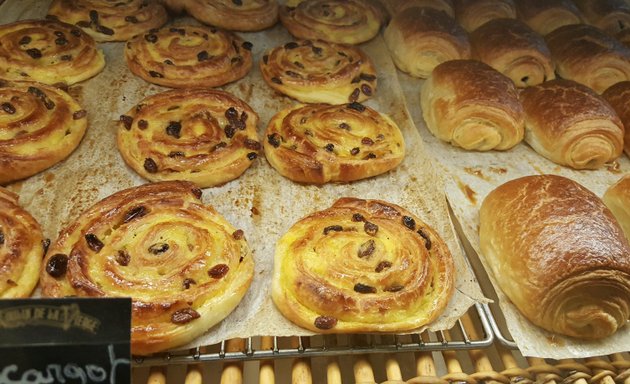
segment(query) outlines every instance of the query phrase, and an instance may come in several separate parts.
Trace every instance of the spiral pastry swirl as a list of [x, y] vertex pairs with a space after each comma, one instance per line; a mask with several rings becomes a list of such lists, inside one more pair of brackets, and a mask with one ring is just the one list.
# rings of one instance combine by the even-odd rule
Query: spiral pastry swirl
[[185, 180], [190, 181], [203, 188], [222, 184], [238, 177], [249, 167], [256, 158], [260, 148], [256, 128], [258, 116], [246, 103], [227, 92], [209, 89], [183, 89], [164, 92], [146, 98], [126, 114], [121, 116], [117, 138], [118, 149], [126, 163], [144, 178], [152, 181], [175, 180]]
[[87, 128], [87, 112], [68, 94], [60, 89], [40, 83], [24, 82], [4, 83], [0, 82], [0, 185], [31, 176], [54, 165], [69, 156], [79, 144]]
[[326, 210], [313, 213], [294, 224], [276, 245], [272, 297], [277, 307], [284, 316], [300, 326], [316, 332], [333, 333], [356, 332], [391, 332], [415, 329], [432, 321], [444, 310], [451, 296], [455, 272], [451, 255], [447, 246], [432, 228], [402, 207], [382, 201], [342, 197]]
[[167, 7], [177, 12], [185, 10], [192, 16], [203, 23], [218, 27], [223, 29], [230, 30], [247, 32], [248, 31], [259, 31], [273, 26], [278, 21], [278, 4], [277, 0], [165, 0]]
[[602, 95], [607, 102], [611, 105], [621, 120], [624, 127], [624, 150], [630, 157], [630, 104], [626, 101], [630, 99], [630, 81], [622, 81], [606, 89]]
[[369, 57], [356, 47], [319, 41], [304, 40], [296, 42], [291, 42], [273, 49], [265, 54], [260, 62], [260, 68], [264, 79], [269, 86], [282, 93], [305, 103], [320, 103], [339, 104], [357, 101], [361, 102], [372, 96], [376, 89], [377, 80], [375, 67]]
[[294, 6], [287, 5], [280, 8], [280, 20], [287, 30], [294, 36], [301, 39], [321, 40], [344, 44], [358, 44], [370, 40], [376, 36], [386, 17], [381, 8], [366, 0], [305, 0]]
[[238, 304], [248, 289], [253, 275], [254, 261], [242, 230], [237, 230], [210, 206], [204, 206], [200, 200], [202, 192], [189, 182], [175, 181], [149, 184], [120, 191], [95, 204], [67, 226], [47, 253], [41, 273], [42, 292], [45, 296], [60, 297], [71, 295], [83, 297], [132, 297], [132, 327], [131, 346], [133, 354], [146, 354], [182, 345], [192, 340], [226, 317]]
[[0, 187], [0, 299], [7, 298], [21, 298], [30, 296], [38, 281], [41, 262], [45, 252], [44, 240], [40, 226], [34, 218], [18, 204], [18, 196], [10, 191]]
[[47, 14], [64, 22], [78, 26], [97, 41], [101, 42], [108, 41], [125, 41], [136, 35], [162, 26], [168, 19], [166, 9], [155, 0], [116, 0], [115, 4], [107, 0], [53, 0]]
[[267, 160], [280, 174], [296, 182], [319, 184], [330, 182], [345, 182], [367, 178], [384, 173], [398, 166], [403, 160], [405, 153], [405, 143], [399, 128], [389, 117], [357, 102], [343, 105], [326, 105], [322, 104], [300, 105], [283, 110], [274, 116], [269, 123], [263, 145]]
[[201, 26], [174, 26], [137, 36], [126, 44], [125, 51], [126, 62], [132, 72], [147, 81], [158, 85], [175, 88], [206, 87], [217, 87], [240, 79], [248, 73], [252, 66], [252, 44], [229, 32]]
[[105, 64], [103, 52], [96, 49], [96, 44], [92, 38], [78, 28], [61, 22], [50, 20], [26, 20], [0, 26], [0, 79], [11, 80], [25, 80], [36, 81], [49, 84], [65, 83], [69, 85], [88, 79], [101, 72]]

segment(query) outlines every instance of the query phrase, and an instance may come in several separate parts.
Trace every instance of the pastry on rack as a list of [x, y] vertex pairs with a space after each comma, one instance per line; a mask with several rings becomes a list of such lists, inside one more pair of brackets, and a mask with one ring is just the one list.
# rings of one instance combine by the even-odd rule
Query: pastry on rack
[[382, 24], [387, 20], [387, 13], [377, 1], [361, 0], [305, 0], [300, 2], [292, 1], [281, 7], [279, 12], [280, 20], [284, 26], [294, 37], [301, 39], [322, 40], [334, 43], [347, 44], [357, 44], [365, 42], [375, 37], [378, 33]]
[[76, 149], [85, 133], [88, 124], [86, 111], [67, 93], [60, 89], [40, 83], [26, 82], [0, 82], [0, 185], [31, 176], [58, 163], [67, 157]]
[[505, 150], [517, 145], [524, 137], [524, 111], [519, 101], [516, 87], [510, 79], [482, 62], [470, 60], [454, 60], [439, 64], [421, 88], [421, 107], [427, 127], [434, 136], [455, 146], [470, 150], [484, 151], [493, 150]]
[[579, 24], [583, 22], [581, 13], [571, 0], [516, 0], [518, 18], [526, 23], [536, 32], [544, 36], [558, 28], [566, 25]]
[[599, 95], [589, 88], [573, 81], [557, 79], [524, 89], [520, 95], [525, 112], [526, 131], [525, 140], [536, 152], [555, 163], [577, 169], [597, 169], [620, 156], [623, 149], [624, 128], [621, 121], [611, 106]]
[[398, 166], [403, 160], [405, 153], [405, 143], [399, 128], [389, 117], [357, 102], [341, 105], [327, 105], [323, 104], [299, 105], [284, 110], [273, 116], [268, 125], [263, 146], [267, 160], [281, 175], [297, 182], [315, 184], [321, 184], [329, 182], [347, 182], [372, 177], [386, 172]]
[[533, 323], [551, 332], [584, 339], [599, 339], [611, 335], [626, 324], [630, 314], [630, 246], [613, 215], [596, 195], [572, 180], [557, 175], [539, 175], [520, 178], [501, 185], [488, 195], [481, 206], [479, 234], [482, 254], [498, 285], [520, 312]]
[[85, 211], [60, 232], [58, 239], [52, 244], [43, 262], [40, 279], [43, 295], [49, 297], [132, 297], [131, 352], [142, 355], [177, 347], [191, 341], [225, 318], [239, 303], [248, 289], [253, 276], [254, 261], [242, 230], [236, 229], [211, 207], [201, 203], [201, 190], [191, 183], [182, 181], [171, 181], [144, 185], [120, 191], [100, 201]]
[[454, 0], [455, 12], [455, 16], [458, 22], [466, 31], [471, 32], [491, 20], [499, 18], [507, 18], [516, 19], [516, 7], [513, 0]]
[[611, 211], [621, 226], [625, 234], [626, 238], [630, 241], [630, 175], [625, 175], [614, 184], [608, 188], [603, 197], [603, 200], [606, 205]]
[[611, 85], [621, 81], [630, 80], [630, 49], [612, 37], [595, 27], [583, 24], [577, 25], [568, 25], [557, 29], [545, 37], [556, 67], [557, 74], [563, 78], [573, 80], [588, 86], [600, 94]]
[[219, 185], [239, 177], [256, 159], [261, 145], [258, 140], [257, 129], [258, 115], [243, 101], [224, 91], [201, 88], [192, 89], [172, 90], [150, 96], [121, 116], [117, 136], [117, 146], [125, 162], [135, 171], [143, 177], [151, 181], [180, 180], [190, 181], [203, 188]]
[[273, 26], [278, 20], [278, 10], [279, 8], [277, 0], [163, 0], [167, 7], [176, 12], [180, 12], [185, 11], [193, 17], [203, 23], [218, 27], [226, 30], [241, 31], [245, 32], [262, 30]]
[[616, 34], [623, 30], [630, 28], [630, 4], [623, 0], [573, 0], [584, 16], [587, 22], [612, 35]]
[[431, 8], [416, 8], [408, 9], [394, 16], [384, 32], [384, 38], [396, 66], [402, 71], [416, 77], [424, 78], [428, 77], [436, 66], [441, 63], [450, 60], [470, 58], [471, 52], [467, 33], [449, 16], [445, 13]]
[[137, 36], [125, 44], [125, 59], [131, 71], [136, 75], [151, 83], [174, 88], [207, 87], [217, 87], [243, 78], [251, 70], [253, 61], [251, 52], [252, 44], [229, 32], [207, 27], [185, 25], [187, 26], [172, 26]]
[[103, 52], [97, 49], [95, 41], [78, 27], [52, 20], [25, 20], [0, 26], [0, 79], [20, 81], [35, 81], [50, 84], [64, 83], [70, 85], [91, 78], [103, 70], [105, 63]]
[[450, 251], [437, 232], [419, 218], [403, 208], [384, 201], [353, 198], [340, 198], [328, 209], [310, 214], [293, 225], [276, 244], [272, 290], [272, 297], [276, 306], [285, 317], [303, 328], [322, 333], [379, 332], [391, 332], [412, 330], [431, 322], [445, 310], [453, 290], [455, 272]]
[[453, 0], [382, 0], [389, 4], [393, 15], [406, 10], [413, 7], [427, 7], [442, 11], [446, 13], [451, 17], [455, 16]]
[[524, 87], [538, 84], [555, 78], [554, 70], [551, 55], [543, 37], [535, 32], [520, 20], [510, 19], [494, 19], [480, 27], [470, 34], [470, 39], [473, 57], [489, 65], [511, 79], [517, 87]]
[[0, 186], [0, 266], [0, 299], [19, 298], [29, 297], [39, 279], [39, 273], [47, 244], [44, 238], [39, 224], [18, 202], [18, 195]]
[[125, 41], [137, 35], [159, 27], [166, 23], [168, 16], [165, 8], [157, 0], [127, 0], [114, 3], [106, 0], [53, 0], [48, 11], [48, 15], [69, 24], [76, 25], [99, 42], [112, 41]]
[[295, 42], [290, 42], [268, 51], [260, 62], [261, 73], [266, 83], [275, 90], [305, 103], [321, 103], [338, 104], [356, 101], [361, 102], [369, 98], [375, 93], [377, 83], [376, 70], [370, 58], [358, 48], [353, 46], [330, 43], [323, 41], [302, 40]]
[[616, 84], [607, 89], [602, 95], [614, 109], [621, 120], [624, 127], [624, 148], [626, 153], [630, 156], [630, 103], [628, 102], [630, 99], [630, 81], [624, 81]]

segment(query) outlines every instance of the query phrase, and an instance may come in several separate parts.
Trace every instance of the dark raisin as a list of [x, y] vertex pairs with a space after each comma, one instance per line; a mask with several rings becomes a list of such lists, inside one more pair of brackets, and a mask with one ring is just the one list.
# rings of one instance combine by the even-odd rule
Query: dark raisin
[[26, 52], [29, 56], [35, 59], [41, 58], [42, 56], [42, 54], [40, 50], [36, 48], [30, 48], [32, 49], [27, 49]]
[[148, 212], [148, 210], [143, 206], [138, 206], [133, 208], [126, 212], [123, 219], [123, 223], [127, 223], [135, 219], [145, 216]]
[[386, 287], [384, 290], [384, 291], [389, 292], [397, 292], [402, 290], [403, 288], [404, 290], [404, 286], [400, 285], [393, 285], [389, 287]]
[[321, 55], [323, 51], [324, 50], [320, 47], [314, 46], [312, 46], [312, 51], [317, 55]]
[[371, 138], [367, 137], [363, 137], [361, 141], [361, 144], [366, 145], [373, 145], [374, 143], [374, 142]]
[[55, 44], [61, 46], [66, 45], [68, 42], [65, 38], [61, 37], [55, 40]]
[[160, 73], [155, 71], [149, 71], [149, 75], [152, 77], [157, 78], [162, 78], [164, 77], [163, 74]]
[[78, 120], [87, 116], [87, 111], [85, 110], [80, 110], [73, 113], [73, 120]]
[[70, 32], [73, 36], [77, 37], [81, 37], [81, 30], [77, 29], [72, 29]]
[[336, 232], [340, 232], [343, 231], [343, 227], [340, 225], [331, 225], [333, 226], [328, 226], [324, 228], [323, 233], [325, 235], [332, 231]]
[[231, 64], [235, 65], [238, 64], [242, 63], [243, 60], [241, 56], [236, 56], [231, 59]]
[[130, 262], [130, 256], [128, 252], [124, 250], [119, 250], [117, 255], [116, 257], [116, 261], [119, 265], [124, 266], [128, 266]]
[[280, 79], [276, 77], [272, 77], [271, 80], [272, 82], [280, 85], [283, 84], [281, 80]]
[[76, 23], [77, 26], [84, 28], [89, 28], [91, 27], [91, 23], [89, 21], [81, 20]]
[[425, 246], [427, 250], [430, 250], [432, 246], [432, 243], [428, 235], [421, 229], [420, 229], [416, 232], [424, 239], [425, 243]]
[[333, 317], [327, 316], [319, 316], [315, 319], [314, 324], [317, 329], [327, 330], [331, 329], [335, 327], [337, 323], [337, 319]]
[[252, 150], [260, 150], [261, 147], [259, 142], [248, 138], [244, 140], [244, 144], [245, 148]]
[[357, 253], [357, 256], [360, 258], [371, 256], [374, 253], [375, 249], [375, 244], [374, 240], [371, 239], [361, 244]]
[[238, 6], [241, 6], [242, 4], [242, 0], [232, 0], [232, 3]]
[[371, 153], [367, 153], [369, 154], [365, 156], [364, 159], [372, 159], [376, 158], [376, 155], [374, 153], [370, 152]]
[[131, 15], [125, 17], [125, 21], [135, 24], [139, 22], [137, 18], [135, 16]]
[[192, 308], [185, 308], [174, 312], [171, 316], [171, 322], [175, 324], [186, 324], [193, 320], [194, 320], [200, 317], [200, 314]]
[[144, 37], [147, 42], [153, 43], [157, 42], [158, 38], [159, 37], [155, 34], [151, 33], [152, 34], [146, 34]]
[[366, 107], [364, 106], [360, 103], [356, 102], [353, 102], [348, 104], [348, 108], [361, 112], [365, 111]]
[[339, 124], [339, 128], [342, 129], [350, 131], [349, 130], [351, 129], [349, 125], [347, 123], [343, 122], [344, 123]]
[[158, 243], [151, 245], [148, 249], [149, 252], [155, 255], [157, 255], [165, 252], [168, 251], [170, 247], [167, 243]]
[[2, 230], [0, 230], [0, 245], [3, 245], [5, 241], [4, 232], [3, 234]]
[[358, 77], [354, 77], [351, 81], [352, 84], [358, 83], [362, 80], [359, 79], [361, 78], [357, 76]]
[[364, 230], [367, 234], [371, 236], [375, 236], [377, 233], [379, 228], [378, 225], [374, 224], [370, 222], [366, 221], [364, 225]]
[[140, 119], [137, 124], [139, 129], [142, 130], [143, 130], [147, 129], [149, 125], [147, 121], [143, 119]]
[[30, 43], [32, 40], [30, 36], [25, 36], [21, 38], [18, 43], [21, 45], [25, 45]]
[[123, 123], [124, 127], [128, 130], [130, 130], [133, 122], [133, 118], [131, 116], [125, 115], [121, 115], [119, 119]]
[[183, 280], [183, 285], [184, 289], [189, 289], [192, 284], [196, 284], [196, 281], [194, 279], [190, 278], [187, 278]]
[[215, 279], [219, 279], [225, 276], [229, 271], [229, 266], [225, 264], [217, 264], [208, 271], [208, 275], [213, 278]]
[[208, 52], [204, 50], [205, 51], [200, 51], [197, 55], [198, 62], [199, 61], [204, 61], [209, 59], [209, 55]]
[[285, 74], [291, 77], [295, 78], [299, 78], [303, 77], [299, 74], [293, 71], [288, 70], [284, 72], [286, 73]]
[[94, 23], [98, 23], [99, 16], [97, 11], [95, 10], [90, 10], [89, 13], [89, 17], [91, 22]]
[[269, 56], [268, 55], [264, 55], [263, 58], [263, 60], [264, 64], [268, 64], [268, 60]]
[[279, 147], [281, 143], [281, 139], [279, 135], [276, 133], [271, 134], [273, 135], [269, 135], [267, 136], [268, 140], [268, 143], [274, 147], [274, 148], [278, 148]]
[[250, 42], [248, 41], [244, 41], [246, 42], [243, 42], [242, 47], [247, 50], [250, 51], [252, 50], [253, 46], [254, 45]]
[[219, 149], [224, 148], [227, 146], [227, 143], [223, 142], [219, 142], [211, 148], [210, 152], [213, 152]]
[[164, 63], [168, 65], [174, 65], [173, 61], [169, 60], [171, 59], [168, 59], [164, 60]]
[[62, 276], [66, 273], [67, 269], [68, 260], [68, 256], [64, 254], [54, 254], [48, 261], [46, 265], [46, 272], [51, 276], [57, 278]]
[[59, 58], [63, 61], [71, 61], [72, 59], [72, 55], [63, 55]]
[[299, 68], [303, 69], [306, 67], [301, 63], [302, 62], [296, 61], [292, 63]]
[[155, 161], [151, 158], [146, 158], [143, 165], [145, 170], [150, 173], [157, 173], [158, 171], [158, 167]]
[[240, 230], [237, 230], [232, 233], [232, 237], [236, 240], [241, 240], [244, 236], [244, 231], [239, 229]]
[[324, 147], [326, 151], [331, 152], [335, 151], [334, 150], [334, 144], [330, 143], [329, 143]]
[[89, 233], [84, 236], [89, 248], [95, 252], [100, 252], [100, 251], [104, 246], [104, 245], [101, 241], [95, 234]]
[[47, 239], [42, 240], [42, 244], [44, 253], [44, 256], [47, 252], [51, 243], [50, 239], [46, 238]]
[[170, 32], [180, 34], [178, 35], [184, 36], [186, 34], [186, 30], [183, 28], [175, 28], [173, 27], [169, 29]]
[[114, 30], [110, 28], [106, 27], [102, 25], [97, 25], [95, 29], [99, 32], [103, 34], [111, 36], [112, 35], [114, 35]]
[[0, 105], [3, 111], [9, 114], [15, 114], [16, 110], [14, 106], [10, 103], [9, 102], [5, 102]]
[[284, 45], [284, 49], [290, 50], [293, 49], [297, 48], [299, 46], [298, 43], [294, 42], [289, 42]]
[[370, 86], [366, 84], [362, 84], [364, 85], [361, 85], [361, 91], [367, 96], [371, 96], [372, 94], [372, 90]]
[[407, 216], [403, 216], [402, 219], [402, 221], [403, 225], [412, 230], [415, 230], [416, 226], [415, 220], [411, 217]]
[[360, 77], [361, 80], [368, 81], [372, 81], [376, 79], [376, 76], [369, 74], [367, 74], [361, 73], [359, 77]]
[[348, 98], [349, 102], [355, 102], [357, 101], [360, 94], [360, 90], [357, 88], [355, 88]]
[[247, 154], [247, 158], [252, 161], [256, 159], [258, 155], [254, 152], [251, 152]]
[[356, 214], [353, 214], [352, 219], [353, 222], [361, 222], [365, 221], [365, 220], [364, 216], [358, 213], [354, 213]]
[[180, 122], [172, 121], [171, 120], [166, 128], [166, 133], [170, 136], [174, 137], [178, 139], [182, 136], [180, 136], [182, 126]]
[[232, 45], [234, 49], [237, 54], [240, 53], [240, 49], [236, 41], [234, 39], [232, 42]]
[[387, 261], [381, 261], [377, 266], [375, 269], [375, 272], [379, 273], [386, 269], [387, 269], [391, 268], [392, 264], [391, 262]]
[[361, 150], [357, 147], [353, 148], [352, 148], [350, 152], [353, 156], [358, 154], [360, 151]]
[[238, 118], [238, 111], [233, 107], [229, 107], [225, 112], [225, 117], [231, 122], [236, 121]]
[[197, 199], [201, 200], [203, 191], [199, 188], [194, 188], [192, 189], [191, 190], [192, 193]]
[[171, 158], [181, 157], [185, 157], [185, 153], [181, 151], [173, 151], [169, 152], [168, 156]]
[[358, 283], [354, 285], [354, 291], [359, 293], [366, 294], [372, 293], [376, 293], [376, 288], [371, 286], [360, 283]]
[[224, 132], [227, 138], [231, 138], [235, 135], [236, 131], [236, 128], [231, 125], [226, 125], [224, 129]]

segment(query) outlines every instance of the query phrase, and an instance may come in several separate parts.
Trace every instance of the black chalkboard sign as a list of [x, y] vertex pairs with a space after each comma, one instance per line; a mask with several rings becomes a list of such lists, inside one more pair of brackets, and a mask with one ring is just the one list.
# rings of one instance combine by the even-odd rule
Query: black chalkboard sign
[[130, 349], [131, 298], [65, 298], [61, 299], [36, 299], [0, 300], [0, 384], [29, 383], [94, 383], [123, 384], [131, 382]]

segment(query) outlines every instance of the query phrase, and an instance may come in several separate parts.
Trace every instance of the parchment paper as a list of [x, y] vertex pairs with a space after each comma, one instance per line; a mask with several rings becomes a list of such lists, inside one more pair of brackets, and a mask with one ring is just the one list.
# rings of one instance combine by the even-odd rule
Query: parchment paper
[[[398, 75], [413, 119], [420, 132], [428, 152], [436, 159], [436, 163], [444, 176], [447, 198], [468, 239], [485, 266], [486, 262], [480, 250], [478, 232], [480, 206], [487, 194], [503, 183], [523, 176], [537, 174], [557, 174], [575, 180], [601, 197], [608, 187], [618, 180], [622, 175], [630, 172], [630, 162], [625, 154], [607, 168], [593, 171], [577, 171], [556, 164], [539, 155], [524, 142], [509, 151], [473, 152], [454, 147], [435, 138], [426, 127], [420, 107], [420, 91], [423, 81], [398, 71]], [[597, 356], [630, 350], [630, 323], [613, 335], [600, 341], [584, 341], [553, 334], [534, 325], [525, 319], [500, 289], [490, 269], [485, 267], [498, 295], [500, 306], [505, 316], [508, 328], [523, 355], [558, 359]]]
[[[256, 265], [255, 278], [245, 298], [230, 316], [187, 347], [212, 344], [228, 338], [262, 335], [288, 336], [312, 334], [288, 322], [275, 308], [269, 296], [275, 243], [298, 219], [314, 211], [327, 208], [340, 196], [383, 199], [406, 207], [436, 229], [447, 242], [454, 257], [457, 272], [455, 293], [444, 314], [429, 327], [430, 331], [448, 329], [473, 303], [486, 301], [465, 260], [448, 215], [442, 182], [424, 149], [422, 141], [408, 114], [394, 67], [380, 36], [362, 47], [375, 62], [378, 72], [378, 85], [375, 98], [365, 104], [389, 115], [399, 124], [406, 142], [407, 157], [397, 169], [382, 176], [349, 184], [326, 185], [321, 187], [299, 185], [283, 178], [270, 166], [261, 154], [250, 169], [238, 179], [219, 187], [204, 190], [204, 202], [212, 205], [237, 228], [243, 229], [254, 254]], [[125, 165], [116, 148], [115, 140], [116, 120], [144, 97], [165, 89], [136, 78], [127, 68], [123, 58], [123, 43], [106, 43], [99, 46], [104, 50], [107, 64], [104, 72], [92, 79], [72, 87], [70, 91], [88, 112], [89, 129], [79, 148], [65, 161], [44, 172], [8, 187], [20, 194], [20, 201], [41, 223], [47, 236], [54, 239], [65, 224], [97, 201], [119, 190], [146, 183]], [[280, 24], [272, 29], [257, 33], [242, 33], [241, 37], [254, 44], [255, 66], [248, 76], [235, 83], [222, 88], [245, 100], [260, 116], [259, 133], [262, 138], [267, 123], [276, 112], [293, 104], [292, 100], [277, 93], [265, 84], [257, 67], [264, 51], [293, 40]], [[5, 23], [19, 19], [44, 17], [49, 2], [31, 1], [8, 1], [0, 7], [0, 22]], [[175, 24], [196, 23], [191, 19], [177, 19]]]

